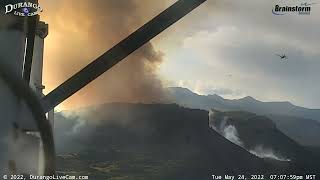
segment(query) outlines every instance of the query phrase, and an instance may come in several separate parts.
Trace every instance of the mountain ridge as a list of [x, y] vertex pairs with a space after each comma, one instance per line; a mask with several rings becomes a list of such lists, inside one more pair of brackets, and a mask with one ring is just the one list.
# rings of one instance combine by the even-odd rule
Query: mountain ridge
[[289, 137], [292, 138], [300, 144], [306, 146], [313, 146], [320, 147], [320, 141], [318, 140], [320, 136], [320, 109], [310, 109], [293, 105], [293, 104], [287, 101], [277, 102], [264, 102], [257, 100], [250, 96], [238, 99], [225, 99], [218, 95], [199, 95], [186, 88], [176, 87], [172, 87], [167, 89], [167, 90], [174, 102], [182, 106], [190, 108], [210, 110], [215, 109], [221, 111], [245, 111], [254, 113], [260, 115], [269, 117], [276, 123], [278, 128]]
[[[248, 111], [249, 108], [251, 108], [250, 110], [254, 112], [254, 113], [266, 115], [270, 114], [289, 115], [297, 117], [301, 117], [303, 118], [316, 120], [320, 122], [320, 109], [313, 109], [297, 106], [288, 101], [278, 101], [264, 102], [256, 99], [251, 96], [247, 96], [239, 99], [226, 99], [216, 94], [210, 95], [201, 95], [197, 94], [186, 88], [176, 87], [168, 87], [167, 90], [171, 96], [178, 104], [182, 105], [186, 105], [186, 107], [197, 108], [197, 107], [203, 109], [210, 110], [214, 105], [220, 107], [218, 106], [222, 106], [228, 110], [241, 110]], [[248, 103], [256, 105], [255, 109], [252, 109], [252, 107], [247, 107]], [[203, 104], [199, 104], [201, 100], [205, 102]], [[213, 104], [216, 102], [220, 102], [223, 104]], [[186, 98], [188, 99], [181, 99], [181, 97]], [[199, 100], [195, 100], [196, 97]], [[264, 109], [258, 109], [262, 107]], [[267, 111], [269, 113], [263, 113]], [[198, 102], [198, 104], [194, 104]]]

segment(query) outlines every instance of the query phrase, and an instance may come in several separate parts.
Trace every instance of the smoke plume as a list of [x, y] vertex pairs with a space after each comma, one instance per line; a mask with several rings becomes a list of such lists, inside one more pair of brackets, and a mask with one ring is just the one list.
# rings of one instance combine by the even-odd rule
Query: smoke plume
[[[148, 7], [151, 3], [132, 0], [121, 1], [115, 0], [110, 0], [106, 1], [102, 0], [74, 0], [68, 1], [59, 0], [52, 2], [42, 1], [45, 10], [42, 14], [42, 20], [49, 24], [49, 36], [45, 39], [44, 72], [44, 82], [47, 87], [45, 91], [47, 93], [113, 46], [160, 12], [165, 9], [164, 5], [158, 4], [154, 2], [152, 7], [158, 7], [152, 10]], [[71, 108], [106, 102], [142, 102], [146, 103], [161, 102], [165, 99], [161, 80], [157, 77], [156, 72], [162, 61], [163, 54], [155, 50], [151, 43], [148, 43], [93, 82], [80, 91], [63, 104], [63, 108]]]
[[229, 125], [225, 127], [224, 126], [222, 133], [223, 131], [223, 136], [230, 141], [240, 146], [243, 146], [243, 144], [238, 135], [237, 128], [236, 130], [235, 126]]
[[269, 158], [274, 159], [280, 161], [291, 161], [290, 159], [284, 158], [280, 156], [275, 154], [275, 153], [272, 149], [268, 149], [258, 145], [254, 149], [249, 151], [251, 153], [261, 158]]
[[274, 152], [272, 148], [266, 148], [261, 145], [257, 145], [252, 149], [250, 149], [245, 146], [245, 142], [242, 141], [235, 126], [227, 123], [229, 118], [228, 116], [224, 116], [220, 114], [214, 110], [209, 110], [210, 127], [223, 136], [231, 142], [243, 148], [252, 154], [258, 157], [263, 158], [267, 158], [274, 159], [280, 161], [289, 161], [291, 160], [283, 157], [282, 157]]

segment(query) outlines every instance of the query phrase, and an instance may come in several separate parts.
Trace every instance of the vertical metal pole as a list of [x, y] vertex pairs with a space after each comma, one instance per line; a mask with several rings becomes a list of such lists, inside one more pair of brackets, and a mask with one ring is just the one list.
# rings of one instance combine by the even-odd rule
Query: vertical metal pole
[[25, 57], [24, 61], [23, 74], [23, 79], [28, 82], [30, 82], [30, 77], [32, 64], [34, 48], [35, 37], [36, 29], [38, 24], [39, 18], [38, 14], [37, 16], [29, 17], [27, 17], [27, 40]]

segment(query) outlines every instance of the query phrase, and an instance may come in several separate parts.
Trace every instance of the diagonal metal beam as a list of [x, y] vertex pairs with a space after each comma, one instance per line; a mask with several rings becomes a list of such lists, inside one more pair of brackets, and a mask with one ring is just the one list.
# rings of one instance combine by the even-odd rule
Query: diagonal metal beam
[[186, 15], [207, 0], [178, 0], [178, 1], [141, 27], [95, 60], [89, 64], [55, 89], [43, 98], [42, 101], [43, 108], [45, 112], [49, 111], [72, 95], [95, 79], [118, 63], [126, 57], [173, 24]]

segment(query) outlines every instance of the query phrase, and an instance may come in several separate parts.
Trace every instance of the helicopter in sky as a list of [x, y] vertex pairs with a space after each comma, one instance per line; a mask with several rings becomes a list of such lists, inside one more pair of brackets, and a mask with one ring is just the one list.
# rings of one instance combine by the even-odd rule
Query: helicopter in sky
[[275, 54], [280, 57], [281, 60], [287, 60], [288, 58], [285, 54], [279, 55], [281, 54]]

